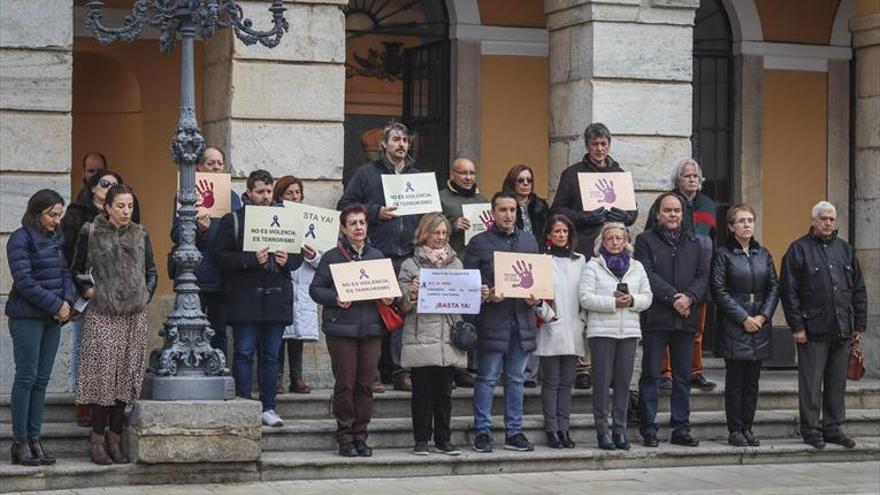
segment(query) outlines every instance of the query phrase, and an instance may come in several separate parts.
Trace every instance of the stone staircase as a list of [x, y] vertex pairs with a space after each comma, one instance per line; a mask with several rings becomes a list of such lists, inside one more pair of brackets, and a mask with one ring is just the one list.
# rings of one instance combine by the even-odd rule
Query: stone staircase
[[[601, 451], [595, 448], [595, 434], [590, 405], [591, 391], [574, 391], [571, 432], [578, 448], [557, 450], [545, 447], [539, 390], [526, 389], [524, 431], [537, 447], [533, 453], [510, 452], [499, 448], [493, 454], [478, 454], [470, 450], [472, 417], [470, 389], [457, 389], [453, 394], [453, 442], [462, 447], [463, 455], [451, 458], [437, 453], [424, 457], [411, 455], [412, 442], [409, 394], [391, 391], [377, 395], [369, 443], [375, 448], [374, 457], [347, 459], [335, 455], [335, 422], [330, 415], [330, 390], [318, 390], [309, 395], [281, 394], [278, 399], [278, 412], [285, 420], [284, 428], [262, 428], [263, 457], [256, 463], [96, 466], [87, 461], [88, 429], [75, 426], [70, 395], [53, 395], [48, 398], [42, 444], [60, 458], [56, 466], [33, 468], [9, 465], [9, 449], [0, 449], [0, 492], [129, 484], [190, 483], [302, 479], [377, 477], [398, 477], [515, 472], [760, 463], [817, 462], [880, 460], [880, 380], [849, 381], [847, 393], [847, 430], [859, 443], [852, 451], [830, 445], [820, 452], [799, 441], [796, 374], [793, 370], [763, 371], [755, 432], [763, 444], [756, 448], [733, 448], [726, 444], [727, 433], [723, 409], [723, 372], [716, 363], [705, 373], [720, 384], [713, 392], [692, 391], [692, 433], [703, 442], [699, 448], [677, 447], [663, 441], [658, 450], [641, 447], [636, 426], [628, 432], [633, 443], [632, 451]], [[0, 397], [0, 431], [10, 431], [8, 397]], [[668, 395], [662, 395], [660, 425], [668, 423]], [[502, 417], [496, 417], [496, 447], [503, 444]], [[501, 414], [501, 389], [496, 390], [494, 412]], [[669, 431], [661, 426], [661, 439], [665, 441]]]

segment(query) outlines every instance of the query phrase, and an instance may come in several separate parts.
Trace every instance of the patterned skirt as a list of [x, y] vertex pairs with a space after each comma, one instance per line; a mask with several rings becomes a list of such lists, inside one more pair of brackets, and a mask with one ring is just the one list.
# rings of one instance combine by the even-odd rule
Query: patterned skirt
[[137, 313], [125, 314], [101, 313], [87, 310], [84, 315], [80, 351], [79, 355], [76, 400], [76, 404], [96, 404], [104, 406], [112, 406], [117, 401], [129, 403], [134, 401], [140, 396], [145, 370], [145, 360], [147, 340], [147, 321], [146, 310]]

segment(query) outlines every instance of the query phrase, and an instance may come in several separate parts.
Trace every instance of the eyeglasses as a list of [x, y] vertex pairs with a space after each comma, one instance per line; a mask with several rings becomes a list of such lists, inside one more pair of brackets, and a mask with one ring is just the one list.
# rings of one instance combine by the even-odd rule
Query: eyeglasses
[[515, 180], [519, 184], [529, 184], [533, 183], [533, 178], [529, 177], [520, 177]]
[[117, 182], [109, 181], [111, 180], [101, 179], [99, 182], [99, 186], [102, 188], [107, 189], [113, 186], [117, 185]]

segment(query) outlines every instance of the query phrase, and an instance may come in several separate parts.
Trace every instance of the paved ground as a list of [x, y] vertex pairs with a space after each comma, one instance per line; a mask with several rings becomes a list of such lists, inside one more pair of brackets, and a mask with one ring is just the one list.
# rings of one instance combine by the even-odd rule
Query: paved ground
[[880, 462], [855, 463], [825, 463], [737, 466], [718, 466], [691, 468], [629, 469], [597, 471], [571, 471], [551, 473], [517, 474], [381, 479], [292, 481], [197, 486], [193, 485], [168, 485], [121, 487], [32, 492], [27, 494], [64, 495], [346, 495], [350, 494], [411, 495], [443, 494], [510, 495], [543, 494], [663, 494], [678, 495], [686, 493], [711, 495], [732, 494], [767, 495], [846, 494], [880, 494]]

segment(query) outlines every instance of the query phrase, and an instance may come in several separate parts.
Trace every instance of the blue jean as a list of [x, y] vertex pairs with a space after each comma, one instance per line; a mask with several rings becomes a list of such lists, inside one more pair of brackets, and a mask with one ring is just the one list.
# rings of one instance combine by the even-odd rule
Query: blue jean
[[60, 326], [53, 318], [9, 318], [9, 327], [13, 345], [15, 372], [11, 395], [11, 409], [13, 438], [17, 441], [40, 436], [45, 400], [46, 390], [51, 374], [60, 339]]
[[639, 396], [640, 432], [644, 435], [650, 433], [656, 434], [659, 428], [656, 419], [658, 407], [658, 391], [662, 368], [667, 346], [670, 352], [673, 383], [671, 397], [671, 424], [673, 437], [689, 432], [690, 396], [689, 382], [691, 375], [692, 356], [694, 344], [694, 333], [679, 331], [645, 331], [643, 335], [643, 350], [642, 373], [639, 385]]
[[506, 436], [510, 437], [522, 431], [524, 373], [528, 359], [528, 353], [524, 352], [521, 345], [518, 331], [513, 331], [509, 343], [507, 352], [492, 352], [480, 351], [477, 356], [478, 370], [474, 385], [473, 405], [474, 415], [474, 432], [479, 433], [488, 433], [491, 428], [491, 413], [494, 387], [503, 369], [505, 375], [504, 388], [504, 397], [505, 401], [504, 416]]
[[282, 338], [285, 324], [277, 322], [241, 322], [233, 324], [234, 342], [233, 376], [235, 381], [237, 396], [248, 399], [252, 399], [252, 380], [254, 356], [258, 346], [261, 350], [259, 362], [260, 398], [263, 411], [274, 410], [276, 403], [276, 388], [275, 384], [279, 366], [278, 359], [278, 352]]

